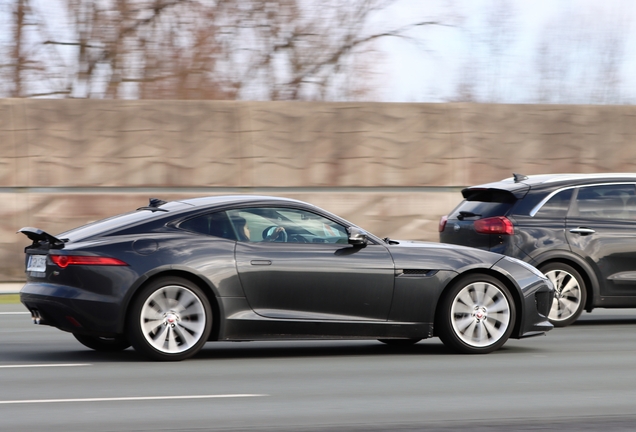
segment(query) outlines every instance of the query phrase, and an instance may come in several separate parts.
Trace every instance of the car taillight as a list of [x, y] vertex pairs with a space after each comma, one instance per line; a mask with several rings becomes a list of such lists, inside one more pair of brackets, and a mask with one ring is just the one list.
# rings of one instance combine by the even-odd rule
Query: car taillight
[[448, 216], [445, 215], [440, 218], [438, 229], [439, 232], [443, 232], [447, 223], [448, 219]]
[[507, 217], [499, 216], [495, 217], [480, 219], [475, 221], [474, 225], [476, 232], [484, 234], [489, 234], [514, 235], [514, 228], [512, 223]]
[[50, 255], [51, 260], [57, 265], [62, 268], [66, 268], [70, 265], [89, 265], [112, 266], [127, 266], [128, 264], [118, 259], [109, 257], [89, 256], [58, 255]]

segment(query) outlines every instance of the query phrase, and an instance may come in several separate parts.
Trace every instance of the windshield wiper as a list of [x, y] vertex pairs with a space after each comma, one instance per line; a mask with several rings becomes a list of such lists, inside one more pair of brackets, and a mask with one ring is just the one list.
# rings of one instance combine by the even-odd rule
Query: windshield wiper
[[481, 214], [477, 214], [469, 211], [460, 211], [458, 216], [456, 217], [460, 220], [462, 220], [467, 217], [473, 217], [482, 216]]
[[399, 244], [399, 242], [395, 240], [393, 240], [388, 237], [387, 237], [383, 239], [384, 242], [390, 245], [394, 245]]

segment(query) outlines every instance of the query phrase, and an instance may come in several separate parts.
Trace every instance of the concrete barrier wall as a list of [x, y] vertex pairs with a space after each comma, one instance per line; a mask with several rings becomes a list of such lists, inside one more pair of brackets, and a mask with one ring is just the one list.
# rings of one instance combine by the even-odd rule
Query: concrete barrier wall
[[560, 172], [636, 172], [636, 107], [613, 106], [333, 103], [190, 101], [21, 100], [0, 99], [0, 190], [4, 202], [0, 209], [0, 281], [23, 279], [23, 248], [29, 241], [15, 231], [23, 226], [37, 226], [54, 234], [84, 223], [143, 206], [151, 195], [167, 199], [233, 193], [273, 194], [309, 201], [339, 214], [381, 236], [436, 241], [438, 218], [458, 204], [460, 187], [509, 177], [513, 171], [528, 174]]

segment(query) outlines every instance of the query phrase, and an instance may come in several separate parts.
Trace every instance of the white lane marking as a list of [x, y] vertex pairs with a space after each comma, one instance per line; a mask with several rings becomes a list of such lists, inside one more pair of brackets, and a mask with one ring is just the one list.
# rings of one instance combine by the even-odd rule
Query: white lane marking
[[33, 368], [54, 367], [69, 367], [88, 366], [92, 366], [92, 364], [24, 364], [22, 365], [0, 365], [0, 368]]
[[26, 314], [30, 315], [30, 312], [0, 312], [0, 315], [21, 315]]
[[0, 405], [15, 404], [30, 404], [53, 403], [91, 402], [105, 402], [128, 401], [141, 401], [164, 400], [200, 399], [229, 398], [265, 397], [270, 395], [264, 394], [221, 394], [219, 395], [196, 395], [174, 396], [134, 397], [99, 398], [58, 399], [23, 400], [8, 400], [0, 401]]

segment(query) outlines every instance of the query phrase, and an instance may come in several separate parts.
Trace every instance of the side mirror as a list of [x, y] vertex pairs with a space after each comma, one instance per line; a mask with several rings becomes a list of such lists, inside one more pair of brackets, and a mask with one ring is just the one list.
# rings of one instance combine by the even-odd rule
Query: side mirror
[[348, 241], [349, 244], [362, 247], [366, 246], [368, 242], [367, 233], [364, 231], [356, 227], [348, 227], [347, 230], [349, 236]]

